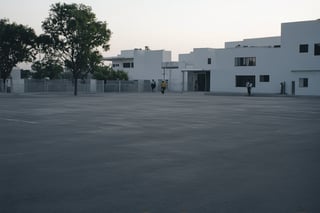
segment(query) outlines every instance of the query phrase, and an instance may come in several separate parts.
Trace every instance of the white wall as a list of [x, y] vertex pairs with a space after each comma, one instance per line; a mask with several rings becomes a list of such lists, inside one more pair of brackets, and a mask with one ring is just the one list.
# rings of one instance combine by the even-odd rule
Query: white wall
[[[192, 52], [188, 54], [180, 54], [179, 56], [180, 68], [183, 70], [191, 69], [208, 70], [212, 70], [213, 65], [215, 60], [214, 57], [215, 49], [209, 48], [194, 48]], [[208, 64], [208, 58], [211, 58], [211, 64]]]
[[169, 91], [177, 92], [181, 92], [182, 90], [182, 82], [183, 84], [182, 77], [182, 73], [180, 69], [169, 69], [168, 72], [168, 81], [169, 79], [168, 87]]
[[233, 48], [241, 46], [254, 47], [262, 47], [280, 45], [281, 43], [281, 37], [277, 36], [276, 37], [272, 37], [258, 38], [245, 39], [241, 41], [239, 41], [225, 42], [225, 48]]
[[[314, 21], [309, 21], [289, 23], [285, 23], [281, 25], [282, 33], [283, 62], [290, 73], [288, 76], [288, 81], [295, 81], [296, 87], [296, 95], [320, 95], [320, 55], [314, 55], [314, 43], [320, 43], [320, 20], [316, 20]], [[304, 88], [299, 88], [299, 78], [308, 78], [308, 87]], [[308, 44], [308, 53], [300, 53], [299, 48], [300, 44]], [[297, 70], [301, 72], [291, 72]]]
[[[234, 48], [232, 49], [226, 49], [216, 50], [216, 55], [213, 73], [211, 76], [211, 91], [216, 92], [238, 92], [240, 93], [245, 92], [246, 88], [242, 87], [236, 87], [236, 75], [256, 75], [255, 81], [256, 85], [252, 90], [259, 93], [276, 93], [280, 92], [280, 82], [285, 81], [286, 79], [286, 75], [288, 74], [281, 65], [281, 59], [280, 61], [281, 52], [280, 48]], [[256, 66], [235, 66], [235, 57], [256, 57]], [[260, 75], [270, 75], [270, 82], [259, 82]]]
[[[156, 51], [149, 50], [142, 50], [144, 51], [139, 51], [135, 52], [134, 59], [134, 68], [131, 73], [130, 78], [136, 80], [140, 80], [163, 79], [163, 69], [161, 68], [162, 62], [170, 61], [171, 59], [171, 52], [169, 51], [160, 50]], [[166, 75], [166, 76], [169, 74], [167, 70]]]
[[[314, 21], [288, 23], [282, 24], [281, 44], [281, 48], [253, 47], [245, 47], [232, 48], [237, 42], [226, 42], [226, 47], [231, 47], [224, 49], [216, 50], [216, 56], [214, 66], [213, 75], [211, 75], [211, 91], [216, 92], [244, 92], [245, 88], [235, 87], [235, 75], [256, 75], [256, 86], [252, 92], [265, 93], [280, 93], [280, 82], [286, 81], [286, 92], [291, 95], [291, 82], [295, 80], [296, 90], [296, 95], [320, 95], [320, 56], [314, 56], [314, 43], [320, 43], [320, 20]], [[278, 37], [268, 39], [264, 38], [260, 39], [246, 39], [238, 43], [249, 46], [251, 45], [264, 45], [273, 43], [277, 45]], [[256, 66], [244, 66], [238, 67], [234, 66], [234, 57], [256, 57]], [[299, 53], [299, 44], [309, 44], [309, 53]], [[308, 78], [308, 88], [299, 87], [299, 78]], [[270, 82], [259, 82], [259, 75], [270, 75]], [[300, 70], [300, 72], [291, 72], [295, 70]]]

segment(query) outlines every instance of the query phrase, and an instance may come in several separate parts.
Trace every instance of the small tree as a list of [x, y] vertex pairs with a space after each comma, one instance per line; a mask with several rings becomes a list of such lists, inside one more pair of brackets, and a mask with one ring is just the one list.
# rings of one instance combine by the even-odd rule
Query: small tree
[[109, 48], [108, 42], [112, 32], [107, 28], [106, 22], [97, 21], [95, 15], [92, 11], [91, 8], [82, 4], [67, 4], [55, 3], [50, 10], [49, 17], [43, 22], [42, 27], [45, 33], [49, 38], [47, 41], [49, 41], [48, 49], [45, 54], [51, 54], [51, 57], [59, 58], [63, 60], [64, 64], [72, 73], [75, 85], [74, 90], [74, 95], [77, 95], [77, 80], [87, 75], [87, 73], [93, 70], [93, 66], [99, 64], [102, 58], [98, 50], [98, 47], [102, 47], [106, 52]]
[[128, 74], [124, 71], [117, 71], [113, 70], [110, 66], [99, 66], [101, 67], [97, 67], [93, 73], [93, 77], [98, 80], [128, 80]]
[[36, 72], [31, 76], [36, 79], [43, 79], [49, 77], [47, 78], [54, 79], [58, 79], [60, 78], [63, 71], [63, 67], [56, 61], [49, 60], [47, 61], [38, 61], [34, 63], [33, 62], [32, 69]]
[[36, 39], [37, 37], [33, 29], [25, 26], [14, 23], [10, 24], [8, 20], [2, 18], [0, 21], [0, 77], [3, 81], [4, 87], [4, 91], [6, 87], [6, 79], [8, 79], [10, 75], [12, 70], [18, 63], [27, 61], [30, 62], [33, 60], [36, 54]]

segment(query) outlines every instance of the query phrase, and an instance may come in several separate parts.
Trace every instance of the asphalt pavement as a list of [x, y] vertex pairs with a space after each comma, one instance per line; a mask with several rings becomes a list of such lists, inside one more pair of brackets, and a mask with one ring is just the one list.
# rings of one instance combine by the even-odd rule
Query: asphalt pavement
[[174, 93], [162, 95], [158, 93], [133, 93], [121, 94], [112, 93], [108, 94], [81, 94], [77, 97], [67, 94], [48, 94], [0, 95], [0, 213], [102, 213], [266, 213], [318, 213], [320, 209], [320, 98], [292, 97], [282, 97], [210, 96], [199, 93]]

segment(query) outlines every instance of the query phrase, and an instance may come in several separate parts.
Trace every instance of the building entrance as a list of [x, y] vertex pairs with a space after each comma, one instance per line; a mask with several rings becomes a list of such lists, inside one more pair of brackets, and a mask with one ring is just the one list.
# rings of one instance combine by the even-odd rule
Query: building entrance
[[210, 91], [210, 71], [189, 71], [188, 74], [188, 91]]

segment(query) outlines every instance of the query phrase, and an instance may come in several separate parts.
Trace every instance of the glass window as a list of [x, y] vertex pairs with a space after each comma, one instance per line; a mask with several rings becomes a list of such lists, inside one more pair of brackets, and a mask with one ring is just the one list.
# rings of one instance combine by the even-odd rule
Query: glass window
[[256, 57], [236, 57], [235, 60], [235, 66], [256, 66]]
[[131, 67], [131, 63], [123, 63], [123, 67], [126, 68], [130, 68]]
[[308, 87], [308, 78], [299, 78], [299, 87]]
[[302, 53], [307, 53], [308, 51], [308, 44], [300, 44], [299, 48], [299, 52]]
[[268, 75], [260, 75], [260, 82], [270, 82], [270, 76]]
[[211, 64], [212, 63], [212, 59], [210, 58], [208, 58], [208, 64]]
[[320, 43], [318, 43], [314, 45], [314, 55], [320, 55]]

